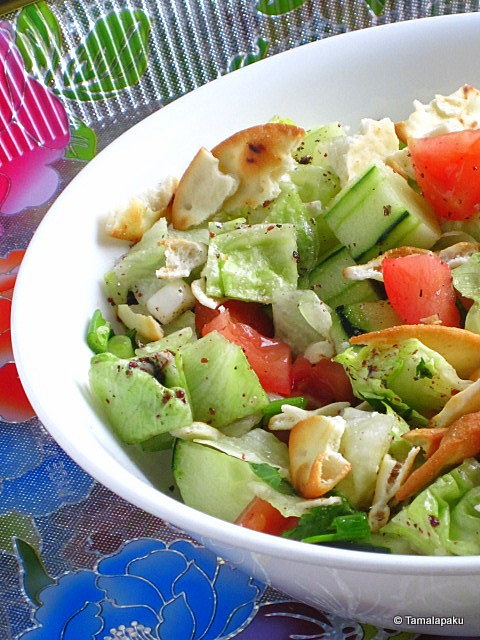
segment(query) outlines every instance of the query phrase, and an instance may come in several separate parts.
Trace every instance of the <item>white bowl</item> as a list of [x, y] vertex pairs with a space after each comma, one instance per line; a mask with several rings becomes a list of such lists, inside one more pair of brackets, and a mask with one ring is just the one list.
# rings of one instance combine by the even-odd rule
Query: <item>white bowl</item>
[[[174, 102], [128, 131], [95, 158], [57, 199], [38, 229], [25, 256], [16, 285], [13, 309], [13, 340], [16, 363], [28, 397], [42, 422], [67, 453], [96, 479], [130, 502], [188, 531], [218, 553], [290, 595], [325, 610], [379, 626], [452, 635], [475, 635], [480, 629], [478, 582], [480, 575], [480, 557], [419, 557], [379, 555], [310, 545], [245, 530], [193, 510], [172, 498], [167, 489], [171, 481], [167, 465], [160, 469], [158, 454], [134, 455], [114, 438], [102, 417], [93, 409], [86, 382], [91, 354], [84, 340], [87, 321], [95, 307], [107, 308], [101, 289], [102, 275], [125, 248], [103, 236], [100, 221], [114, 203], [151, 185], [168, 173], [179, 175], [200, 145], [210, 147], [238, 129], [265, 121], [277, 113], [307, 127], [338, 119], [355, 127], [362, 117], [401, 119], [409, 114], [414, 97], [428, 102], [435, 93], [449, 94], [465, 82], [480, 86], [480, 14], [465, 14], [400, 23], [346, 34], [295, 49], [230, 74]], [[443, 626], [439, 623], [410, 625], [408, 617], [458, 616], [465, 619], [462, 626]], [[393, 616], [401, 616], [402, 622], [395, 625]]]

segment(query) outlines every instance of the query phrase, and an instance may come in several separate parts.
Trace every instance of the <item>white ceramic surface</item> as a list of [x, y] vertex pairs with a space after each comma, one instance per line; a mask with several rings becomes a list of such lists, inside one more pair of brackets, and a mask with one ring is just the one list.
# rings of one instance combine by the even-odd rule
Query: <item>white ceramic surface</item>
[[388, 556], [330, 549], [267, 536], [230, 525], [182, 505], [155, 487], [167, 487], [170, 481], [157, 456], [135, 456], [115, 440], [99, 414], [92, 407], [86, 383], [90, 353], [83, 339], [88, 318], [96, 307], [106, 308], [100, 285], [102, 274], [126, 248], [107, 239], [100, 228], [103, 215], [119, 200], [144, 189], [168, 173], [179, 175], [200, 145], [210, 147], [237, 130], [266, 120], [278, 113], [307, 127], [337, 119], [355, 127], [362, 116], [402, 118], [410, 114], [413, 97], [427, 101], [436, 93], [450, 93], [465, 82], [480, 86], [480, 13], [412, 21], [350, 33], [305, 46], [255, 64], [220, 79], [167, 106], [124, 134], [89, 164], [55, 202], [39, 228], [25, 256], [17, 282], [13, 308], [13, 338], [15, 357], [22, 382], [39, 417], [65, 451], [93, 476], [128, 501], [192, 533], [216, 551], [293, 596], [337, 614], [388, 627], [409, 628], [405, 623], [395, 626], [393, 616], [464, 616], [463, 627], [412, 627], [414, 631], [436, 632], [451, 636], [480, 634], [479, 588], [480, 557], [459, 558]]

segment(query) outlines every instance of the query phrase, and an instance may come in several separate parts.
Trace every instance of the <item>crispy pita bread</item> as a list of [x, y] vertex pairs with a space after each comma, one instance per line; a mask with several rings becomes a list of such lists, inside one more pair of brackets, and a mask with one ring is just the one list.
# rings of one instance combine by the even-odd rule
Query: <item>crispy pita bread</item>
[[480, 378], [462, 391], [450, 398], [441, 411], [431, 419], [429, 426], [436, 428], [448, 427], [459, 418], [466, 414], [480, 412]]
[[115, 238], [135, 243], [139, 241], [147, 230], [161, 217], [169, 217], [171, 202], [179, 181], [173, 176], [169, 176], [154, 188], [138, 196], [132, 197], [127, 204], [116, 208], [110, 212], [105, 227], [107, 234]]
[[316, 498], [320, 497], [330, 490], [350, 472], [351, 465], [338, 451], [346, 423], [344, 419], [338, 416], [333, 418], [319, 415], [314, 415], [298, 422], [290, 432], [289, 445], [290, 473], [293, 484], [304, 498]]
[[281, 123], [268, 123], [240, 131], [228, 138], [212, 149], [212, 153], [219, 161], [219, 167], [222, 172], [234, 176], [239, 182], [239, 186], [235, 193], [224, 202], [223, 209], [229, 211], [245, 206], [254, 208], [276, 197], [279, 192], [278, 180], [292, 167], [294, 162], [291, 154], [298, 145], [305, 134], [304, 130], [298, 127]]
[[177, 187], [172, 207], [172, 221], [175, 228], [180, 229], [186, 229], [192, 226], [200, 224], [218, 211], [227, 197], [231, 195], [238, 187], [238, 179], [233, 176], [223, 173], [219, 168], [219, 161], [206, 148], [201, 148], [195, 156], [183, 175]]
[[375, 346], [396, 344], [409, 339], [416, 338], [426, 346], [442, 355], [454, 368], [460, 378], [467, 380], [474, 371], [480, 367], [480, 335], [458, 328], [429, 324], [421, 324], [419, 325], [402, 325], [374, 332], [352, 337], [349, 342], [354, 345], [368, 345]]
[[448, 264], [452, 269], [465, 263], [474, 254], [480, 252], [480, 243], [476, 242], [459, 242], [455, 244], [438, 251], [432, 251], [416, 247], [404, 246], [391, 249], [366, 263], [347, 267], [343, 270], [343, 274], [346, 279], [353, 280], [359, 280], [372, 279], [383, 282], [382, 265], [383, 260], [387, 258], [399, 258], [419, 254], [436, 254], [442, 260]]

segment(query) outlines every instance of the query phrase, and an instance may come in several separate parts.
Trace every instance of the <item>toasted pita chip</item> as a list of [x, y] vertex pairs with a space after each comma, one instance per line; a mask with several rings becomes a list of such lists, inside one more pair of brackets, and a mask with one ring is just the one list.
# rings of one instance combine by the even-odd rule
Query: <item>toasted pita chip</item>
[[224, 301], [225, 303], [226, 298], [214, 298], [207, 295], [206, 290], [206, 280], [204, 276], [199, 279], [195, 280], [191, 283], [191, 290], [194, 297], [204, 306], [210, 309], [215, 309], [219, 307]]
[[372, 279], [383, 282], [383, 277], [381, 265], [385, 258], [398, 258], [418, 254], [429, 254], [433, 252], [415, 247], [405, 246], [388, 250], [384, 253], [366, 263], [344, 268], [343, 274], [346, 279], [353, 280], [359, 280]]
[[274, 431], [282, 431], [291, 430], [299, 422], [311, 416], [323, 415], [324, 416], [334, 417], [340, 415], [341, 411], [350, 406], [350, 402], [335, 402], [313, 410], [307, 410], [288, 404], [282, 405], [282, 412], [273, 416], [269, 421], [268, 426], [269, 430]]
[[470, 242], [462, 241], [440, 250], [435, 253], [453, 269], [468, 261], [469, 258], [474, 254], [480, 252], [480, 243], [476, 242]]
[[155, 272], [158, 279], [172, 279], [188, 277], [193, 269], [201, 265], [206, 261], [207, 255], [207, 244], [195, 242], [184, 238], [176, 237], [166, 238], [162, 243], [165, 248], [165, 255], [166, 265]]
[[447, 428], [420, 428], [418, 429], [413, 429], [403, 434], [402, 433], [402, 438], [409, 442], [410, 444], [421, 447], [425, 454], [425, 457], [429, 458], [438, 449], [443, 438], [447, 431]]
[[368, 515], [368, 521], [373, 532], [376, 532], [387, 523], [390, 515], [390, 503], [406, 477], [410, 474], [415, 459], [420, 450], [417, 446], [411, 449], [403, 463], [396, 460], [387, 453], [382, 460], [377, 477], [373, 502]]
[[154, 188], [149, 190], [142, 194], [132, 197], [127, 204], [116, 208], [110, 212], [105, 227], [107, 234], [118, 239], [135, 243], [139, 241], [147, 230], [161, 217], [168, 217], [170, 204], [179, 181], [172, 176], [168, 176]]
[[385, 258], [398, 258], [418, 254], [430, 254], [435, 253], [441, 259], [449, 265], [451, 269], [463, 264], [474, 254], [480, 252], [480, 243], [476, 242], [459, 242], [438, 251], [432, 251], [415, 247], [404, 246], [392, 249], [373, 259], [366, 263], [347, 267], [343, 270], [343, 274], [346, 279], [353, 280], [361, 280], [372, 279], [383, 282], [382, 263]]
[[364, 334], [350, 338], [350, 343], [354, 345], [369, 345], [373, 346], [388, 345], [393, 345], [403, 341], [415, 338], [431, 349], [443, 356], [453, 367], [460, 378], [467, 380], [474, 371], [480, 367], [480, 335], [458, 328], [428, 324], [421, 324], [417, 325], [402, 325]]
[[395, 497], [400, 501], [405, 500], [425, 487], [433, 481], [448, 468], [458, 465], [467, 458], [477, 456], [480, 452], [480, 412], [467, 414], [463, 416], [450, 425], [442, 439], [438, 448], [420, 467], [410, 474], [405, 482], [396, 493]]
[[429, 426], [437, 429], [447, 427], [462, 416], [466, 414], [480, 411], [480, 380], [477, 380], [468, 387], [451, 398], [447, 402], [440, 412], [431, 419]]
[[201, 148], [195, 156], [183, 175], [178, 185], [172, 207], [172, 221], [175, 228], [180, 229], [185, 229], [201, 223], [218, 211], [226, 199], [238, 188], [238, 178], [223, 172], [219, 168], [219, 161], [206, 148]]
[[291, 154], [298, 145], [305, 134], [304, 130], [298, 127], [281, 123], [268, 123], [263, 125], [259, 125], [240, 131], [228, 138], [212, 149], [212, 153], [219, 161], [219, 169], [224, 173], [234, 176], [239, 182], [239, 186], [235, 193], [224, 202], [223, 207], [227, 212], [245, 206], [254, 208], [276, 197], [280, 190], [278, 183], [281, 177], [292, 168], [294, 162]]
[[122, 304], [117, 306], [117, 313], [119, 318], [127, 328], [135, 330], [142, 336], [148, 340], [155, 341], [163, 338], [164, 334], [163, 330], [159, 323], [151, 316], [136, 312], [136, 309], [126, 304]]
[[299, 421], [290, 432], [289, 445], [290, 473], [293, 484], [302, 496], [306, 498], [317, 498], [324, 495], [349, 473], [351, 465], [338, 451], [346, 423], [344, 419], [338, 416], [333, 418], [318, 415]]

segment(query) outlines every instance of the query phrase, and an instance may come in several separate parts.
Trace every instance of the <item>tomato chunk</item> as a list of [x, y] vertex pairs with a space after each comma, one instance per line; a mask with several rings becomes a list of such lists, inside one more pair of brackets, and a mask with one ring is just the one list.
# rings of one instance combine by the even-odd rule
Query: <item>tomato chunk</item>
[[230, 341], [241, 347], [250, 365], [257, 375], [263, 388], [267, 391], [284, 395], [289, 395], [292, 387], [291, 366], [291, 350], [287, 343], [264, 336], [250, 326], [241, 322], [234, 322], [230, 315], [230, 310], [225, 310], [217, 315], [213, 320], [203, 326], [202, 335], [206, 335], [210, 332], [216, 330]]
[[226, 309], [230, 312], [230, 316], [234, 321], [243, 323], [248, 325], [266, 337], [274, 337], [274, 330], [272, 318], [267, 314], [261, 304], [254, 302], [247, 302], [239, 300], [228, 300], [221, 305], [216, 309], [210, 309], [198, 302], [195, 304], [195, 318], [196, 328], [199, 333], [202, 333], [203, 326], [211, 321]]
[[247, 506], [237, 519], [236, 524], [249, 529], [274, 535], [278, 535], [297, 526], [299, 519], [298, 517], [285, 517], [275, 508], [266, 501], [256, 497]]
[[418, 324], [424, 319], [437, 314], [442, 323], [447, 326], [460, 327], [460, 314], [456, 304], [456, 297], [452, 281], [451, 268], [435, 254], [417, 254], [396, 258], [385, 258], [382, 263], [382, 270], [386, 292], [391, 305], [403, 321], [407, 324]]
[[300, 395], [308, 397], [311, 403], [320, 406], [331, 402], [340, 401], [355, 402], [350, 380], [346, 374], [342, 365], [325, 358], [313, 365], [305, 356], [298, 356], [292, 367], [293, 383], [292, 395]]
[[455, 220], [462, 220], [470, 217], [480, 210], [480, 130], [466, 130], [432, 137], [409, 140], [408, 145], [417, 181], [426, 200], [430, 202], [439, 217]]

